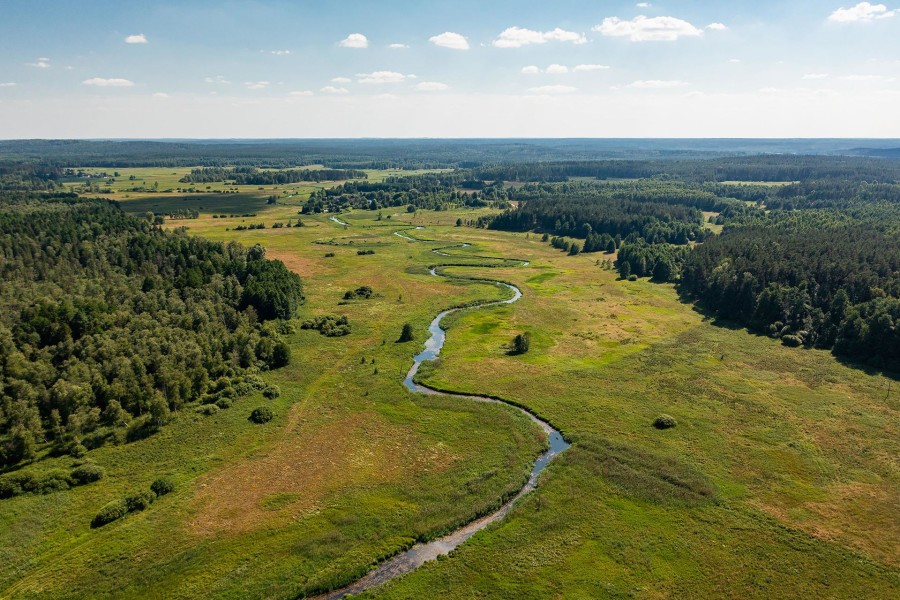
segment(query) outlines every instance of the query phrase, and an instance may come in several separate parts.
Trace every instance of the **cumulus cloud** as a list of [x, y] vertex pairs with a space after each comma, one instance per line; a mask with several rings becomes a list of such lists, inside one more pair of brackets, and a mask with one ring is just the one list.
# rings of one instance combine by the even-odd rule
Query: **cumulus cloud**
[[576, 72], [589, 72], [603, 70], [607, 70], [610, 68], [608, 65], [594, 64], [580, 64], [575, 66], [573, 70]]
[[327, 94], [348, 94], [349, 90], [342, 87], [326, 86], [322, 88], [321, 87], [320, 92]]
[[273, 55], [280, 56], [284, 56], [292, 54], [290, 50], [285, 49], [283, 50], [273, 50], [269, 52]]
[[153, 94], [152, 93], [152, 98], [157, 99], [169, 99], [170, 95], [166, 93], [162, 92], [157, 92]]
[[368, 84], [400, 83], [406, 80], [407, 76], [401, 73], [392, 71], [377, 71], [370, 73], [362, 73], [357, 75], [359, 83]]
[[438, 35], [433, 36], [428, 40], [437, 46], [457, 50], [469, 50], [469, 44], [466, 38], [460, 34], [452, 32], [445, 32]]
[[733, 58], [728, 60], [728, 62], [732, 64], [738, 64], [742, 62], [741, 59]]
[[717, 31], [723, 31], [729, 29], [726, 25], [720, 22], [713, 22], [706, 26], [706, 29]]
[[222, 75], [218, 75], [214, 77], [205, 77], [204, 80], [206, 83], [213, 84], [218, 84], [227, 85], [231, 83], [230, 81], [226, 79]]
[[842, 7], [835, 10], [828, 18], [829, 21], [840, 23], [863, 22], [870, 22], [877, 19], [881, 19], [893, 17], [898, 11], [896, 10], [888, 10], [884, 4], [872, 4], [869, 2], [861, 2], [854, 6], [847, 8]]
[[50, 68], [50, 59], [43, 57], [41, 58], [37, 58], [35, 62], [31, 63], [26, 63], [26, 67], [27, 66], [38, 68]]
[[258, 81], [254, 82], [245, 82], [244, 85], [249, 89], [254, 90], [265, 89], [270, 85], [270, 81]]
[[551, 95], [571, 93], [577, 91], [576, 87], [564, 85], [548, 85], [546, 86], [542, 86], [530, 88], [528, 91], [534, 94], [543, 95]]
[[616, 37], [626, 37], [632, 41], [640, 42], [649, 41], [675, 41], [682, 37], [693, 37], [702, 35], [703, 31], [686, 21], [671, 16], [647, 17], [642, 15], [630, 20], [623, 20], [617, 17], [611, 17], [604, 19], [602, 23], [593, 27], [593, 31], [598, 32], [605, 36]]
[[312, 96], [314, 95], [312, 91], [306, 90], [303, 90], [299, 91], [295, 91], [289, 92], [288, 96], [295, 97], [307, 97]]
[[147, 44], [148, 40], [146, 36], [143, 33], [139, 34], [128, 35], [123, 41], [128, 44]]
[[640, 2], [636, 4], [636, 7], [640, 8], [645, 9], [652, 7], [652, 4], [648, 2]]
[[500, 48], [518, 48], [532, 44], [543, 44], [549, 41], [554, 41], [569, 42], [577, 44], [582, 44], [588, 42], [583, 34], [556, 28], [550, 31], [542, 32], [513, 26], [508, 28], [499, 34], [498, 38], [493, 41], [492, 46]]
[[16, 87], [14, 86], [18, 85], [14, 82], [0, 82], [0, 88]]
[[134, 83], [128, 79], [118, 78], [103, 78], [95, 77], [83, 81], [83, 85], [88, 85], [102, 87], [130, 87], [134, 85]]
[[663, 89], [679, 87], [687, 85], [687, 82], [676, 80], [637, 80], [628, 85], [627, 88], [642, 89]]
[[389, 50], [390, 49], [408, 49], [409, 45], [401, 43], [393, 43], [388, 45]]
[[567, 66], [559, 64], [551, 64], [546, 68], [546, 73], [551, 74], [566, 74], [570, 72]]
[[336, 77], [329, 80], [333, 83], [342, 84], [351, 83], [352, 79], [345, 77]]
[[449, 89], [449, 85], [439, 82], [421, 82], [416, 85], [415, 89], [419, 91], [443, 91]]
[[369, 42], [367, 37], [360, 33], [352, 33], [346, 38], [340, 41], [339, 45], [348, 48], [363, 49], [368, 47]]
[[534, 65], [531, 65], [524, 67], [521, 69], [521, 73], [526, 74], [536, 74], [541, 73], [541, 69], [538, 67]]

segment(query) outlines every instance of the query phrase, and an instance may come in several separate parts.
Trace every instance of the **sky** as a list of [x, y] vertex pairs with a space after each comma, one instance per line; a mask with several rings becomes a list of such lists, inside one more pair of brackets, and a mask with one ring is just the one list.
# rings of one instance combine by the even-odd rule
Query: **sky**
[[596, 0], [458, 0], [441, 2], [394, 0], [205, 1], [0, 0], [0, 138], [602, 137], [900, 137], [900, 5], [840, 0], [664, 0], [640, 3]]

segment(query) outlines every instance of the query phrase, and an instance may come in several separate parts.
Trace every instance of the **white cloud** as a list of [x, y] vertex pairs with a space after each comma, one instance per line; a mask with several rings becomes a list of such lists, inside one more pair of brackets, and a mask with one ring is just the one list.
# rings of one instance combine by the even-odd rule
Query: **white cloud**
[[35, 62], [31, 63], [26, 63], [26, 67], [27, 66], [38, 68], [50, 68], [50, 63], [49, 65], [50, 59], [43, 57], [41, 58], [37, 58]]
[[353, 81], [349, 78], [345, 77], [336, 77], [329, 80], [333, 83], [342, 84], [350, 83]]
[[307, 90], [304, 90], [300, 91], [293, 91], [288, 94], [289, 96], [294, 97], [307, 97], [312, 96], [314, 95], [312, 91]]
[[803, 80], [816, 80], [825, 79], [829, 77], [829, 75], [824, 73], [810, 73], [808, 74], [804, 74], [802, 77]]
[[608, 65], [594, 64], [580, 64], [576, 66], [572, 69], [576, 72], [589, 72], [603, 70], [607, 70], [610, 68]]
[[645, 9], [652, 7], [652, 4], [648, 2], [640, 2], [636, 4], [636, 7], [640, 8]]
[[143, 33], [139, 34], [128, 35], [123, 41], [128, 44], [147, 44], [148, 40], [145, 35]]
[[15, 87], [17, 84], [14, 82], [0, 82], [0, 87], [6, 88], [11, 87]]
[[540, 68], [534, 65], [530, 65], [522, 68], [520, 73], [527, 74], [537, 74], [541, 72]]
[[704, 32], [688, 22], [674, 17], [664, 16], [649, 18], [642, 15], [630, 20], [624, 20], [614, 17], [604, 19], [602, 23], [593, 27], [593, 31], [598, 32], [605, 36], [618, 37], [627, 37], [632, 41], [640, 42], [647, 41], [675, 41], [682, 37], [700, 36]]
[[676, 80], [638, 80], [626, 86], [629, 88], [640, 89], [664, 89], [685, 86], [687, 82]]
[[376, 71], [371, 73], [361, 73], [357, 75], [359, 83], [368, 84], [377, 84], [400, 83], [406, 80], [407, 76], [401, 73], [392, 71]]
[[320, 92], [328, 94], [348, 94], [349, 90], [342, 87], [326, 86], [322, 88], [321, 87]]
[[348, 48], [362, 49], [367, 48], [369, 43], [367, 38], [365, 35], [358, 33], [353, 33], [339, 43], [340, 46]]
[[469, 50], [469, 44], [466, 38], [458, 33], [450, 32], [445, 32], [438, 35], [433, 36], [428, 40], [432, 43], [440, 47], [458, 50]]
[[569, 69], [565, 65], [555, 64], [551, 64], [546, 68], [546, 73], [551, 74], [564, 74], [569, 73]]
[[443, 91], [449, 89], [449, 85], [439, 82], [421, 82], [416, 85], [415, 89], [419, 91]]
[[157, 99], [169, 99], [170, 95], [166, 93], [161, 92], [157, 92], [157, 93], [152, 94], [152, 98]]
[[582, 44], [587, 42], [584, 35], [558, 28], [546, 32], [542, 32], [513, 26], [506, 29], [492, 43], [493, 47], [504, 48], [519, 48], [526, 45], [535, 44], [543, 44], [549, 41], [571, 42], [577, 44]]
[[717, 31], [723, 31], [729, 29], [725, 24], [718, 22], [713, 22], [706, 26], [706, 29]]
[[255, 82], [245, 82], [244, 84], [248, 89], [255, 90], [263, 89], [267, 88], [271, 83], [267, 81], [257, 81]]
[[728, 62], [732, 64], [738, 64], [742, 62], [741, 59], [733, 58], [728, 60]]
[[577, 87], [562, 85], [549, 85], [545, 86], [542, 86], [530, 88], [528, 91], [534, 94], [545, 95], [565, 94], [577, 91]]
[[130, 87], [134, 85], [133, 81], [121, 78], [102, 78], [97, 77], [88, 79], [81, 82], [85, 85], [104, 87]]
[[839, 23], [862, 22], [870, 22], [876, 19], [891, 18], [899, 11], [895, 10], [888, 11], [884, 4], [872, 4], [868, 2], [861, 2], [854, 6], [849, 8], [841, 7], [833, 12], [828, 18], [829, 21]]
[[227, 85], [231, 83], [231, 82], [227, 80], [221, 75], [218, 75], [214, 77], [205, 77], [204, 80], [206, 83], [213, 84], [220, 84]]
[[280, 56], [284, 56], [292, 54], [290, 50], [285, 49], [283, 50], [273, 50], [269, 52], [273, 55]]
[[388, 45], [389, 50], [390, 49], [408, 49], [410, 46], [406, 44], [400, 43], [393, 43]]

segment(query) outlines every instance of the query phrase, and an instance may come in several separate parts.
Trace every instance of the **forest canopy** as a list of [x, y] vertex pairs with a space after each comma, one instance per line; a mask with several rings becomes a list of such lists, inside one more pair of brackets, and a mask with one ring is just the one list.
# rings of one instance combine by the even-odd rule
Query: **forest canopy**
[[194, 401], [211, 402], [248, 393], [260, 384], [256, 372], [288, 364], [289, 349], [272, 319], [292, 319], [303, 299], [300, 279], [279, 261], [267, 260], [261, 246], [247, 249], [236, 243], [215, 243], [186, 235], [184, 231], [168, 232], [122, 212], [114, 203], [98, 200], [80, 200], [65, 194], [56, 196], [6, 192], [0, 198], [0, 467], [31, 458], [40, 445], [48, 442], [56, 453], [97, 446], [111, 438], [123, 440], [163, 424], [171, 413]]

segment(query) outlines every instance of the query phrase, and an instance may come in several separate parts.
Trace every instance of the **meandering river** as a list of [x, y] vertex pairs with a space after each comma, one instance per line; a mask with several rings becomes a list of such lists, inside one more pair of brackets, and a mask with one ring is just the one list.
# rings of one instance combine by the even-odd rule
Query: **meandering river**
[[[513, 285], [497, 281], [489, 282], [513, 291], [513, 297], [501, 301], [487, 302], [470, 307], [445, 310], [436, 316], [429, 326], [430, 338], [426, 341], [423, 351], [417, 355], [403, 382], [411, 392], [427, 394], [441, 394], [474, 401], [509, 405], [521, 411], [544, 430], [548, 437], [548, 447], [534, 462], [530, 476], [518, 493], [494, 512], [479, 518], [440, 538], [428, 542], [420, 543], [386, 561], [357, 581], [345, 587], [317, 597], [323, 600], [341, 599], [350, 594], [357, 594], [414, 570], [426, 562], [448, 553], [490, 524], [503, 518], [522, 496], [535, 489], [539, 474], [554, 457], [569, 447], [560, 432], [545, 421], [530, 412], [501, 400], [484, 396], [442, 392], [415, 382], [414, 377], [423, 362], [436, 360], [446, 340], [446, 333], [440, 326], [442, 320], [454, 312], [505, 304], [512, 304], [522, 297], [521, 289]], [[424, 241], [406, 235], [402, 232], [394, 232], [398, 236], [414, 242]], [[429, 269], [432, 276], [445, 276], [438, 272], [440, 265]], [[434, 250], [438, 255], [449, 256], [446, 252]], [[520, 261], [521, 266], [527, 266], [527, 261]], [[466, 247], [470, 244], [461, 244], [456, 247]], [[415, 227], [419, 231], [425, 227]]]

